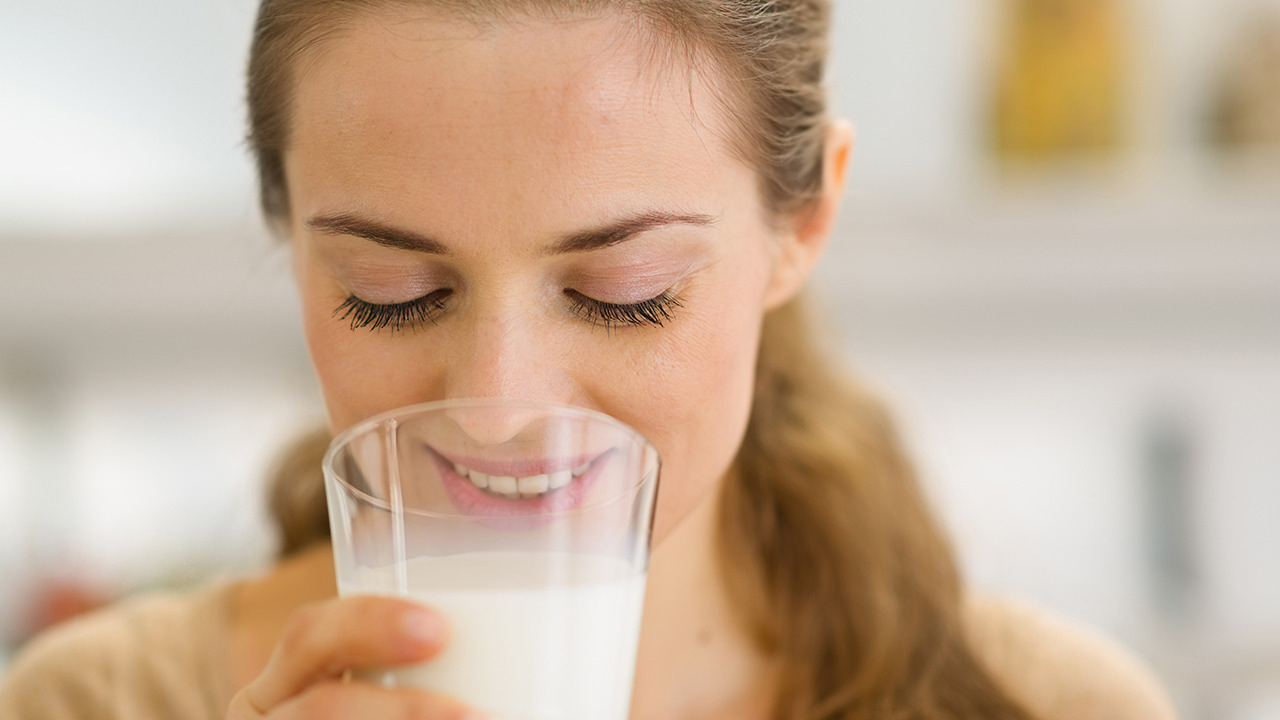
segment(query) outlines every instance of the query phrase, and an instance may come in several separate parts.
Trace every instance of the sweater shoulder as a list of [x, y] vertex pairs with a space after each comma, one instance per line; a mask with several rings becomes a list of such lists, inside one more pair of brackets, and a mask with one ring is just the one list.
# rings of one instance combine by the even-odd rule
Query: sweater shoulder
[[222, 608], [225, 586], [217, 585], [186, 593], [152, 594], [133, 599], [60, 625], [29, 642], [20, 652], [0, 683], [0, 716], [32, 720], [93, 720], [221, 717], [221, 708], [211, 715], [224, 692], [218, 659], [224, 657], [210, 641], [222, 635], [217, 627], [226, 620]]
[[1177, 714], [1156, 676], [1129, 651], [1096, 631], [1025, 602], [1002, 597], [980, 596], [971, 598], [964, 607], [966, 630], [978, 656], [1009, 693], [1024, 703], [1036, 716], [1045, 720], [1176, 720]]

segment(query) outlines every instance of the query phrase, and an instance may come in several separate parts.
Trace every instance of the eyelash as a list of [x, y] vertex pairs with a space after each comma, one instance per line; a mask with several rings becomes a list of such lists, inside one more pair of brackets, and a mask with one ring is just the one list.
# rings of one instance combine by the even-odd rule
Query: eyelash
[[396, 304], [373, 304], [351, 295], [334, 311], [333, 316], [342, 321], [350, 320], [351, 331], [366, 327], [373, 331], [389, 328], [393, 332], [402, 331], [407, 327], [416, 328], [429, 322], [433, 324], [444, 309], [444, 300], [452, 294], [452, 290], [441, 289], [419, 298]]
[[573, 303], [572, 308], [574, 313], [594, 326], [599, 324], [610, 330], [622, 325], [663, 327], [665, 323], [672, 319], [675, 308], [683, 307], [680, 299], [669, 290], [655, 297], [632, 304], [611, 304], [591, 298], [572, 290], [566, 290], [565, 293]]
[[[445, 309], [444, 301], [452, 294], [452, 290], [442, 289], [419, 298], [396, 304], [373, 304], [350, 295], [334, 312], [333, 316], [341, 321], [349, 321], [351, 330], [368, 328], [372, 331], [390, 329], [392, 333], [434, 322]], [[613, 304], [594, 299], [572, 290], [566, 290], [565, 294], [571, 301], [574, 314], [594, 325], [602, 325], [609, 331], [621, 325], [661, 327], [673, 318], [673, 310], [682, 306], [681, 300], [669, 290], [653, 298], [631, 304]]]

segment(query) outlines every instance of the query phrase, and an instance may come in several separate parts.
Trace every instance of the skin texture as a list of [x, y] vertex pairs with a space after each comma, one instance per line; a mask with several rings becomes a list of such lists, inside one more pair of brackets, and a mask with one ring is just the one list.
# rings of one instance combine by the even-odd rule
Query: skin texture
[[[603, 411], [636, 428], [658, 446], [665, 463], [656, 534], [659, 542], [722, 478], [739, 444], [749, 409], [759, 329], [781, 240], [765, 224], [752, 170], [733, 159], [718, 137], [715, 103], [702, 85], [651, 61], [646, 40], [617, 21], [582, 21], [543, 26], [495, 25], [482, 30], [467, 24], [385, 19], [367, 21], [323, 49], [300, 87], [293, 145], [285, 157], [294, 217], [292, 231], [307, 338], [334, 431], [380, 411], [425, 401], [464, 397], [514, 397], [562, 402]], [[417, 328], [353, 329], [333, 312], [351, 295], [379, 304], [405, 302], [441, 288], [452, 292], [438, 318]], [[658, 212], [713, 217], [706, 226], [679, 224], [656, 228], [603, 250], [549, 255], [560, 239], [631, 216]], [[576, 314], [568, 290], [610, 303], [635, 303], [672, 291], [681, 301], [663, 327], [620, 325], [611, 329]], [[310, 230], [309, 219], [351, 215], [432, 238], [448, 249], [448, 257], [385, 247], [368, 240]]]
[[[413, 403], [460, 397], [519, 397], [581, 405], [618, 417], [654, 441], [664, 460], [632, 718], [762, 718], [768, 709], [771, 668], [734, 623], [714, 553], [716, 499], [746, 427], [762, 316], [800, 290], [834, 220], [850, 139], [842, 125], [830, 133], [826, 193], [800, 217], [770, 223], [759, 199], [756, 174], [726, 146], [721, 102], [709, 89], [717, 79], [692, 73], [645, 31], [621, 18], [469, 24], [399, 10], [361, 19], [304, 59], [286, 164], [292, 214], [290, 227], [305, 330], [332, 427], [336, 432], [369, 415]], [[398, 603], [365, 603], [355, 611], [332, 595], [332, 572], [323, 549], [240, 589], [231, 670], [244, 686], [228, 717], [322, 717], [349, 703], [411, 704], [426, 717], [454, 717], [463, 711], [443, 701], [361, 688], [338, 682], [343, 668], [424, 659], [437, 652], [448, 632], [417, 641], [396, 639], [410, 609]], [[336, 310], [352, 296], [377, 305], [403, 303], [441, 290], [448, 294], [430, 321], [396, 327], [356, 328]], [[574, 306], [579, 295], [610, 304], [632, 304], [665, 295], [679, 300], [660, 325], [608, 324]], [[653, 224], [610, 246], [563, 253], [565, 239], [630, 219], [675, 216], [697, 221]], [[391, 246], [362, 237], [369, 225], [432, 247], [434, 253]]]

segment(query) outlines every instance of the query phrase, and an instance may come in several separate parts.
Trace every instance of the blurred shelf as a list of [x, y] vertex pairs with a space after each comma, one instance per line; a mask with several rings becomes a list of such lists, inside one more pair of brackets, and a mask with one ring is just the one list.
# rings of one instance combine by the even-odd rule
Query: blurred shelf
[[994, 342], [1000, 339], [1062, 341], [1105, 336], [1111, 339], [1217, 341], [1280, 345], [1280, 186], [1249, 184], [1240, 189], [1148, 194], [1068, 191], [986, 194], [939, 205], [875, 204], [850, 198], [839, 231], [818, 274], [819, 293], [826, 307], [839, 310], [837, 320], [857, 339], [891, 342], [922, 340]]
[[96, 345], [109, 338], [117, 345], [133, 342], [141, 352], [161, 346], [242, 341], [297, 348], [301, 333], [287, 247], [269, 237], [256, 220], [239, 222], [175, 224], [104, 237], [77, 238], [10, 235], [0, 246], [0, 301], [6, 309], [6, 320], [0, 327], [0, 348]]

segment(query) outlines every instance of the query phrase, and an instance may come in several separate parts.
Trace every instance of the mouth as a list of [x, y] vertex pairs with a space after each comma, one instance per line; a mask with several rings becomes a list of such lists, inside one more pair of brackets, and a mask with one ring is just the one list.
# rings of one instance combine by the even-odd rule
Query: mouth
[[583, 476], [591, 468], [591, 462], [586, 462], [576, 467], [549, 472], [522, 476], [489, 474], [467, 467], [460, 463], [453, 463], [452, 468], [457, 477], [465, 478], [474, 486], [492, 496], [510, 499], [528, 499], [541, 498], [552, 492], [566, 487]]
[[447, 494], [457, 509], [468, 515], [491, 516], [535, 515], [565, 511], [579, 507], [586, 499], [613, 451], [607, 450], [596, 455], [555, 461], [517, 462], [498, 462], [464, 458], [450, 458], [429, 447], [428, 451], [436, 462]]

